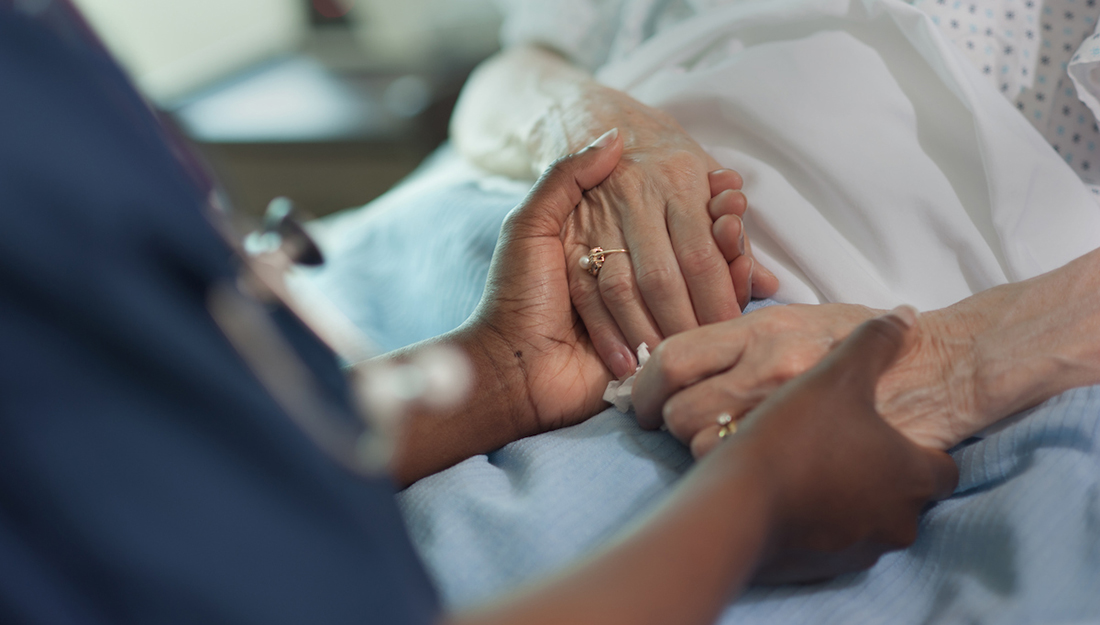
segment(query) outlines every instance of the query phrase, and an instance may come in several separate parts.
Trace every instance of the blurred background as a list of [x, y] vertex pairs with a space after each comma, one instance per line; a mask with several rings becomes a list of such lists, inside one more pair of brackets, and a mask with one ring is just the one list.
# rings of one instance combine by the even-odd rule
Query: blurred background
[[74, 0], [150, 101], [173, 118], [182, 132], [195, 142], [219, 175], [238, 211], [259, 215], [274, 196], [287, 196], [313, 217], [364, 203], [381, 194], [408, 173], [446, 138], [448, 120], [460, 87], [474, 66], [497, 50], [500, 16], [492, 0]]

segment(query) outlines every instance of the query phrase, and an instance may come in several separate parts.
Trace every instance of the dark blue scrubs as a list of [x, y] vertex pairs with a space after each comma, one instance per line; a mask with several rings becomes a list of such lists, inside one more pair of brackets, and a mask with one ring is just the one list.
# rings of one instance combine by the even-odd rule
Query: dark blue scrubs
[[[113, 62], [68, 20], [64, 2], [0, 0], [0, 624], [194, 623], [325, 623], [431, 623], [437, 612], [437, 599], [403, 529], [389, 480], [356, 479], [332, 462], [287, 418], [225, 338], [205, 308], [208, 286], [235, 275], [233, 256], [202, 214], [207, 191], [170, 145], [162, 129]], [[329, 401], [344, 410], [347, 392], [334, 357], [294, 320], [285, 315], [277, 323], [324, 385]]]

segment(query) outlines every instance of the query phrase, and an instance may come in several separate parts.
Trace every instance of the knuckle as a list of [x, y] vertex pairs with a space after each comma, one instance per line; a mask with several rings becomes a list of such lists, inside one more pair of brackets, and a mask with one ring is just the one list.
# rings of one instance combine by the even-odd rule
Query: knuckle
[[569, 291], [571, 299], [579, 310], [582, 308], [587, 308], [593, 301], [596, 294], [594, 290], [587, 284], [583, 278], [588, 276], [579, 276], [574, 274], [569, 281]]
[[780, 381], [785, 381], [798, 376], [812, 367], [816, 359], [812, 358], [809, 353], [801, 350], [789, 350], [774, 357], [773, 376]]
[[679, 258], [681, 270], [685, 278], [690, 281], [701, 279], [717, 278], [726, 267], [717, 250], [703, 245], [696, 245], [683, 250]]
[[673, 338], [662, 342], [652, 351], [650, 362], [646, 364], [653, 366], [658, 378], [666, 383], [677, 379], [682, 368], [681, 363], [682, 359], [681, 351], [678, 347], [679, 342]]
[[602, 273], [598, 282], [599, 291], [605, 302], [614, 306], [620, 306], [634, 301], [634, 285], [629, 272], [612, 272]]
[[662, 417], [670, 433], [679, 440], [685, 442], [690, 441], [700, 429], [693, 425], [692, 413], [690, 402], [686, 401], [679, 395], [675, 395], [665, 403], [662, 409]]
[[673, 291], [677, 282], [677, 273], [672, 267], [665, 263], [649, 263], [639, 269], [637, 277], [638, 286], [643, 292], [652, 293], [656, 295], [668, 295]]

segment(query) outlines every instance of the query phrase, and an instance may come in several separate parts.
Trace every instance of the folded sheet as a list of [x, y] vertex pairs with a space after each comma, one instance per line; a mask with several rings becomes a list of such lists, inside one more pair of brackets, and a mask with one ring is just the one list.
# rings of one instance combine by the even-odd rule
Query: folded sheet
[[989, 287], [1042, 274], [1100, 245], [1100, 213], [1083, 184], [1030, 124], [964, 60], [924, 13], [899, 0], [752, 0], [719, 7], [655, 36], [626, 58], [600, 70], [599, 79], [673, 115], [720, 163], [742, 173], [750, 206], [747, 227], [758, 255], [781, 278], [780, 300], [794, 302], [855, 302], [886, 309], [905, 302], [924, 309], [944, 306]]

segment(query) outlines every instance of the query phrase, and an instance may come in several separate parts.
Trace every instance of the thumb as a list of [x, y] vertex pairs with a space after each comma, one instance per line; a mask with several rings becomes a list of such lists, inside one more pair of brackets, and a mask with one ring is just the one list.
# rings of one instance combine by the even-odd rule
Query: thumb
[[917, 319], [918, 312], [912, 306], [900, 306], [890, 312], [862, 323], [835, 351], [832, 358], [844, 363], [843, 367], [873, 391], [878, 379], [893, 363], [906, 345], [908, 336]]
[[623, 152], [623, 142], [618, 129], [614, 128], [604, 134], [583, 150], [558, 159], [543, 173], [517, 212], [516, 218], [523, 221], [531, 230], [525, 233], [531, 236], [558, 236], [566, 219], [580, 202], [584, 192], [602, 183], [616, 167]]
[[953, 494], [958, 485], [959, 473], [957, 465], [950, 455], [942, 451], [926, 448], [922, 448], [928, 463], [933, 480], [933, 491], [930, 496], [932, 500], [938, 500], [946, 498]]

